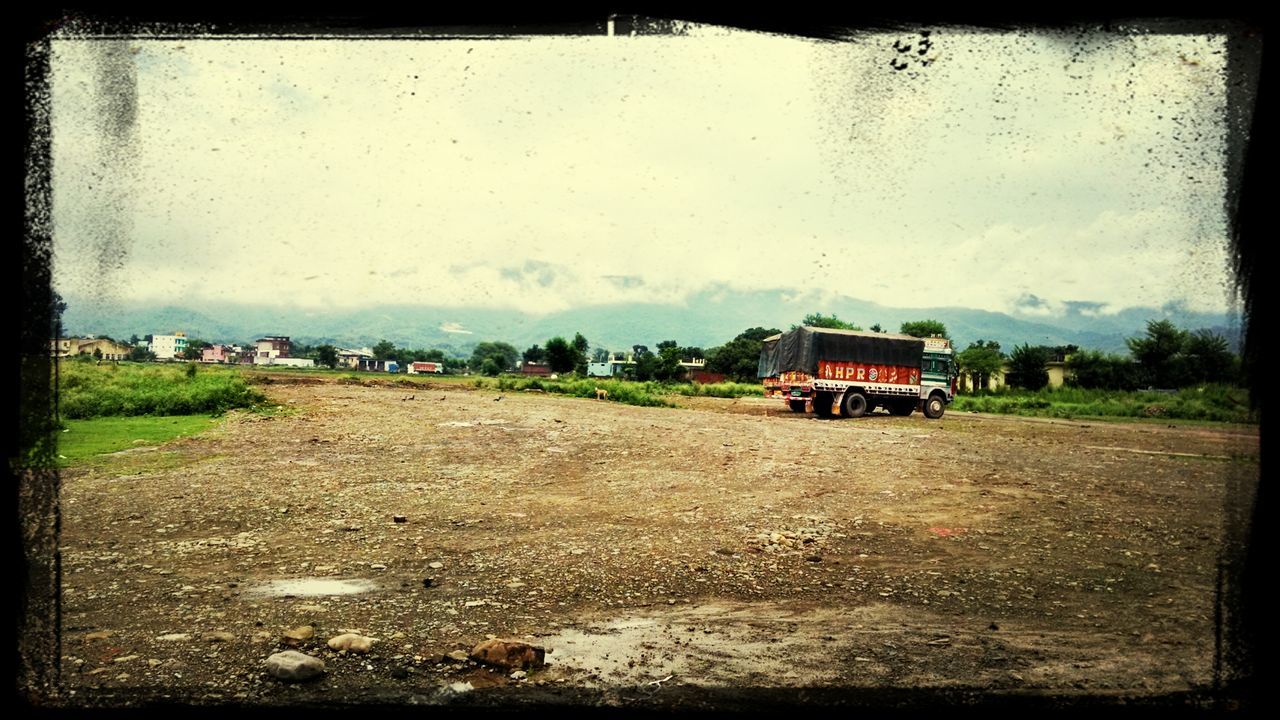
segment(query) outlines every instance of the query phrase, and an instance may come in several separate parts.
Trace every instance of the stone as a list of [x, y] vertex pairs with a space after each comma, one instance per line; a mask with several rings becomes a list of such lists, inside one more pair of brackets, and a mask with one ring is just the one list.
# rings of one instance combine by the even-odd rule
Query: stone
[[229, 642], [235, 639], [235, 636], [231, 633], [223, 631], [210, 631], [203, 634], [203, 639], [209, 642]]
[[264, 667], [269, 674], [278, 679], [290, 681], [303, 681], [320, 675], [325, 672], [325, 666], [322, 660], [297, 651], [290, 650], [273, 654], [265, 660]]
[[361, 654], [367, 653], [375, 639], [352, 633], [345, 633], [329, 639], [327, 644], [330, 649], [337, 651], [346, 651]]
[[171, 642], [187, 641], [191, 639], [191, 635], [186, 633], [172, 633], [163, 635], [157, 637], [157, 640]]
[[84, 636], [84, 641], [89, 642], [99, 640], [103, 640], [109, 638], [115, 634], [114, 631], [108, 630], [103, 630], [89, 633]]
[[314, 635], [314, 628], [309, 625], [305, 625], [286, 631], [282, 634], [282, 639], [286, 644], [296, 645], [311, 639]]
[[460, 663], [466, 662], [469, 658], [468, 652], [461, 650], [454, 650], [444, 655], [442, 659], [446, 661], [450, 661]]
[[407, 523], [407, 516], [401, 515], [393, 515], [393, 522], [398, 523]]
[[470, 653], [470, 657], [478, 662], [509, 670], [516, 670], [531, 667], [540, 667], [544, 665], [545, 657], [545, 648], [514, 640], [490, 639], [477, 644]]
[[433, 569], [440, 569], [444, 567], [443, 563], [439, 562], [431, 562], [427, 566]]

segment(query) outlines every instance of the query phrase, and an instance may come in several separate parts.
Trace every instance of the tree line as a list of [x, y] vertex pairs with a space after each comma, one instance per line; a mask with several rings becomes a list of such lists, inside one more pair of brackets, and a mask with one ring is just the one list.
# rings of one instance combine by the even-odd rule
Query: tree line
[[[1006, 386], [1037, 390], [1049, 383], [1046, 365], [1053, 360], [1065, 362], [1067, 384], [1087, 389], [1134, 390], [1148, 387], [1170, 389], [1213, 383], [1241, 383], [1241, 362], [1224, 337], [1207, 329], [1192, 331], [1181, 329], [1168, 320], [1149, 321], [1144, 335], [1126, 339], [1129, 356], [1081, 348], [1074, 345], [1046, 346], [1018, 345], [1006, 355], [997, 341], [978, 339], [954, 355], [960, 373], [966, 375], [971, 388], [987, 388], [992, 377], [1003, 372]], [[521, 363], [545, 364], [552, 373], [586, 375], [588, 363], [628, 359], [625, 353], [592, 346], [580, 331], [570, 339], [558, 335], [522, 351], [503, 341], [480, 341], [467, 358], [452, 356], [441, 349], [404, 348], [384, 339], [372, 347], [374, 359], [395, 361], [403, 368], [414, 362], [440, 362], [447, 373], [470, 372], [493, 376], [518, 370]], [[633, 380], [668, 382], [683, 378], [682, 361], [704, 359], [706, 370], [739, 382], [755, 383], [762, 340], [782, 332], [779, 328], [753, 327], [743, 331], [725, 344], [707, 349], [679, 345], [674, 339], [658, 342], [653, 351], [645, 344], [634, 344], [622, 376]], [[319, 366], [338, 367], [338, 348], [331, 344], [310, 345], [295, 341], [292, 356], [313, 359]], [[927, 319], [902, 323], [898, 332], [916, 337], [949, 336], [945, 323]], [[862, 327], [833, 315], [814, 313], [805, 316], [798, 325], [859, 331]], [[183, 359], [198, 360], [209, 343], [194, 337], [188, 340]], [[155, 356], [132, 335], [130, 360], [152, 360]], [[870, 332], [886, 332], [878, 323], [869, 327]]]

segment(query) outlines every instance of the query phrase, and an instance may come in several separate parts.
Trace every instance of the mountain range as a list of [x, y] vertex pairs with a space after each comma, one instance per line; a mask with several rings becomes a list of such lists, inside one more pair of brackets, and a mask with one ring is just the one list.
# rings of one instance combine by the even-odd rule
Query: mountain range
[[326, 310], [219, 302], [179, 305], [131, 303], [98, 304], [88, 298], [67, 297], [62, 329], [65, 336], [106, 335], [117, 339], [182, 331], [189, 337], [213, 342], [246, 343], [265, 335], [286, 335], [308, 344], [330, 343], [341, 347], [369, 347], [384, 339], [404, 348], [438, 348], [457, 356], [466, 356], [479, 341], [505, 341], [522, 350], [558, 335], [570, 339], [580, 331], [594, 347], [623, 351], [641, 343], [652, 348], [662, 340], [674, 340], [682, 346], [716, 347], [751, 327], [788, 329], [810, 313], [833, 315], [867, 329], [876, 324], [893, 333], [906, 321], [929, 319], [943, 322], [958, 349], [978, 339], [997, 341], [1006, 351], [1019, 344], [1072, 346], [1126, 354], [1125, 338], [1143, 335], [1148, 321], [1166, 319], [1187, 330], [1208, 328], [1225, 336], [1236, 349], [1243, 327], [1234, 314], [1194, 312], [1174, 303], [1161, 308], [1129, 308], [1109, 315], [1072, 306], [1055, 314], [1011, 314], [960, 307], [900, 308], [823, 292], [795, 293], [783, 290], [740, 291], [722, 287], [699, 292], [678, 304], [659, 303], [590, 305], [556, 312], [538, 313], [508, 309], [428, 306], [402, 304]]

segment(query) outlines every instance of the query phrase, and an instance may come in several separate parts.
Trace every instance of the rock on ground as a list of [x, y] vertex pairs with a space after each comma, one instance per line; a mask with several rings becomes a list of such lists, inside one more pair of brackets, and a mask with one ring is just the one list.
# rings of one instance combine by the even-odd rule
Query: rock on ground
[[470, 657], [478, 662], [510, 670], [522, 669], [528, 667], [540, 667], [544, 664], [545, 656], [544, 648], [513, 640], [491, 639], [477, 644], [471, 651]]
[[346, 651], [363, 654], [368, 652], [374, 639], [353, 633], [344, 633], [330, 639], [327, 644], [329, 648], [338, 651]]
[[267, 672], [277, 679], [295, 681], [306, 680], [325, 673], [325, 666], [322, 660], [297, 651], [290, 650], [277, 653], [267, 658], [264, 664]]

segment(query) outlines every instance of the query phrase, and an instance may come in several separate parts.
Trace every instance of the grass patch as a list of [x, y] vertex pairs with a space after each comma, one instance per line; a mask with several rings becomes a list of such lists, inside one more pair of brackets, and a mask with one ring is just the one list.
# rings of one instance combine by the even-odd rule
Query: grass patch
[[218, 419], [206, 414], [166, 416], [105, 417], [64, 421], [65, 429], [57, 433], [58, 467], [65, 467], [82, 463], [94, 457], [132, 448], [158, 445], [174, 438], [193, 435], [216, 425]]
[[1078, 418], [1119, 418], [1196, 421], [1220, 423], [1255, 424], [1258, 416], [1249, 409], [1248, 390], [1228, 386], [1210, 385], [1175, 392], [1090, 390], [1069, 387], [1049, 388], [1034, 392], [1006, 389], [999, 391], [957, 396], [952, 406], [953, 410], [1069, 419]]
[[254, 408], [268, 401], [264, 394], [249, 386], [238, 369], [188, 364], [101, 363], [71, 361], [59, 363], [57, 376], [59, 416], [65, 419], [80, 419], [117, 416], [219, 415], [233, 408]]

